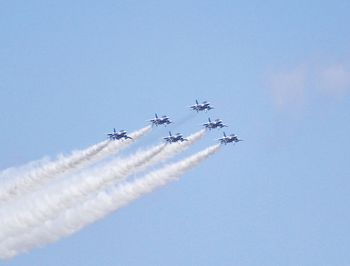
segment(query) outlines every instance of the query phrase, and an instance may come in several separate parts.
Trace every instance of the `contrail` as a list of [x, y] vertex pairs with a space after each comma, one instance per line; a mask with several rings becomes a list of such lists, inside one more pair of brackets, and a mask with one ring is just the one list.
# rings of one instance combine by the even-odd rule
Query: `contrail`
[[89, 194], [103, 189], [113, 181], [125, 179], [126, 177], [141, 171], [154, 164], [164, 160], [184, 150], [197, 141], [204, 135], [205, 131], [202, 130], [188, 137], [188, 141], [168, 145], [164, 144], [159, 145], [144, 151], [141, 151], [122, 160], [114, 160], [102, 168], [98, 168], [74, 177], [73, 180], [65, 180], [59, 185], [58, 190], [56, 187], [36, 192], [40, 196], [34, 195], [29, 199], [25, 198], [18, 202], [17, 206], [10, 205], [9, 207], [2, 209], [1, 213], [3, 217], [0, 221], [0, 228], [4, 228], [0, 232], [0, 244], [10, 236], [15, 236], [25, 232], [35, 226], [39, 226], [46, 221], [53, 219], [66, 209], [71, 207], [86, 199]]
[[[68, 173], [80, 169], [105, 158], [110, 155], [119, 151], [132, 143], [132, 140], [127, 140], [125, 141], [104, 141], [94, 145], [84, 150], [73, 152], [69, 157], [62, 156], [55, 161], [44, 164], [31, 170], [16, 178], [11, 182], [4, 184], [0, 190], [0, 204], [13, 199], [19, 196], [23, 196], [25, 193], [32, 192], [45, 184], [59, 175]], [[134, 132], [130, 135], [135, 141], [151, 130], [151, 125]]]
[[152, 191], [157, 188], [162, 186], [173, 180], [175, 180], [181, 175], [201, 162], [205, 159], [219, 150], [220, 145], [214, 145], [191, 156], [179, 162], [168, 165], [159, 170], [153, 171], [144, 177], [115, 187], [109, 190], [102, 191], [93, 198], [74, 208], [68, 210], [59, 216], [56, 220], [47, 222], [40, 227], [38, 227], [28, 233], [23, 235], [19, 238], [10, 238], [5, 241], [0, 248], [0, 257], [4, 259], [8, 259], [16, 255], [21, 252], [56, 241], [63, 237], [70, 235], [78, 231], [87, 225], [96, 221], [101, 218]]

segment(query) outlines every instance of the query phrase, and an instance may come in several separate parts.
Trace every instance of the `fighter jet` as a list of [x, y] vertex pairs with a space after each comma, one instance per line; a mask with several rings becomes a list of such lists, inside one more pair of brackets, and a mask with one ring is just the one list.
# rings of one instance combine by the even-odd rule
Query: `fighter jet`
[[229, 143], [236, 143], [240, 141], [244, 141], [240, 139], [238, 139], [238, 137], [234, 134], [232, 134], [228, 136], [227, 136], [224, 131], [223, 133], [224, 137], [218, 139], [218, 142], [219, 140], [221, 144], [225, 144], [225, 145]]
[[187, 141], [187, 139], [183, 138], [182, 134], [178, 133], [177, 133], [174, 135], [173, 136], [169, 130], [169, 136], [167, 137], [162, 138], [167, 142], [170, 143], [178, 142], [179, 141], [184, 142], [182, 141]]
[[155, 118], [154, 118], [148, 121], [152, 123], [152, 126], [156, 126], [164, 124], [166, 126], [168, 124], [172, 123], [172, 121], [170, 121], [169, 117], [165, 115], [164, 115], [160, 117], [159, 118], [156, 112], [155, 114]]
[[216, 128], [221, 127], [219, 128], [227, 127], [227, 125], [223, 124], [222, 120], [218, 119], [216, 119], [213, 121], [212, 122], [210, 118], [208, 118], [208, 122], [203, 124], [204, 127], [210, 130]]
[[133, 139], [129, 136], [127, 136], [127, 132], [125, 130], [121, 130], [117, 132], [115, 128], [114, 129], [113, 133], [108, 133], [107, 135], [111, 141], [112, 140], [127, 139]]
[[192, 109], [198, 112], [201, 111], [208, 111], [214, 108], [211, 105], [210, 107], [210, 103], [206, 101], [203, 101], [200, 105], [197, 99], [196, 102], [196, 104], [189, 107]]

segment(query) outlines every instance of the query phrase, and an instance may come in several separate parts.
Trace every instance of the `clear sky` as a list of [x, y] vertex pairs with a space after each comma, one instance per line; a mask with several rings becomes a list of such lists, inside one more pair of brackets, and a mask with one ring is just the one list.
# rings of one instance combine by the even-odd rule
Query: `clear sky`
[[[214, 156], [186, 174], [180, 180], [150, 194], [70, 237], [5, 262], [0, 260], [1, 265], [210, 265], [350, 265], [350, 163], [350, 1], [342, 0], [322, 1], [223, 1], [33, 1], [1, 1], [0, 6], [0, 169], [21, 165], [34, 160], [87, 147], [105, 138], [105, 134], [114, 127], [131, 131], [142, 128], [155, 112], [169, 115], [176, 123], [168, 128], [186, 135], [199, 129], [208, 117], [221, 119], [230, 126], [225, 132], [238, 134], [245, 142], [224, 147]], [[207, 114], [192, 114], [188, 108], [196, 99], [210, 101], [216, 108]], [[168, 132], [167, 128], [159, 128], [150, 133], [139, 145], [152, 145]], [[185, 154], [190, 154], [213, 143], [223, 132], [216, 130]]]

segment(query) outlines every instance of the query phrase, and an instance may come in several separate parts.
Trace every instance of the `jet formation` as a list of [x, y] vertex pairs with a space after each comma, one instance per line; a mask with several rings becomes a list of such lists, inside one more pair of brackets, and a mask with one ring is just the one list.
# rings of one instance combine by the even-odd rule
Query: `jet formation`
[[[159, 116], [155, 112], [155, 118], [149, 120], [146, 122], [151, 122], [152, 126], [157, 126], [162, 125], [166, 126], [172, 123], [169, 117], [165, 115]], [[210, 105], [209, 101], [204, 101], [200, 104], [196, 99], [196, 104], [189, 107], [197, 113], [203, 111], [207, 112], [215, 108]], [[125, 130], [121, 130], [117, 133], [115, 127], [112, 133], [107, 134], [110, 140], [121, 140], [132, 139], [127, 133]], [[217, 128], [229, 127], [223, 123], [221, 119], [215, 119], [213, 122], [209, 117], [207, 122], [201, 125], [205, 127], [205, 128], [209, 130]], [[173, 135], [169, 130], [169, 135], [163, 138], [166, 143], [173, 143], [187, 141], [180, 132]], [[225, 145], [229, 143], [236, 143], [242, 141], [234, 134], [227, 135], [223, 131], [223, 137], [218, 139], [217, 139], [220, 143]]]

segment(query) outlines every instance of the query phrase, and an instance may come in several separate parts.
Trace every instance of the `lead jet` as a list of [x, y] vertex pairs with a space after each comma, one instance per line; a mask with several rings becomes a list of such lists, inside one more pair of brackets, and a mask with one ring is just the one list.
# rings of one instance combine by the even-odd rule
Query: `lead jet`
[[212, 122], [210, 118], [208, 118], [208, 122], [203, 124], [204, 127], [210, 130], [215, 128], [219, 128], [220, 126], [220, 128], [227, 127], [227, 125], [223, 124], [222, 120], [218, 119], [216, 119], [213, 121]]
[[183, 138], [182, 134], [178, 133], [177, 133], [174, 135], [173, 136], [169, 130], [169, 135], [170, 136], [166, 137], [163, 138], [166, 142], [171, 143], [177, 142], [182, 141], [180, 142], [187, 141], [187, 139]]
[[113, 133], [110, 133], [106, 135], [109, 137], [110, 140], [129, 139], [133, 139], [129, 136], [128, 136], [126, 131], [125, 130], [121, 130], [117, 132], [115, 128], [114, 129]]
[[210, 103], [206, 101], [203, 101], [200, 105], [197, 99], [196, 102], [196, 104], [189, 107], [192, 109], [198, 112], [201, 111], [208, 111], [214, 108], [215, 107], [210, 106]]
[[221, 144], [225, 144], [225, 145], [229, 143], [236, 143], [240, 141], [244, 141], [240, 139], [238, 139], [238, 137], [234, 134], [232, 134], [228, 136], [227, 136], [224, 131], [223, 133], [224, 137], [218, 139], [218, 142], [219, 140]]
[[166, 126], [168, 124], [172, 123], [172, 121], [170, 121], [169, 117], [165, 115], [164, 115], [160, 117], [159, 118], [156, 112], [155, 114], [155, 118], [154, 118], [148, 121], [152, 123], [152, 126], [156, 126], [164, 124]]

